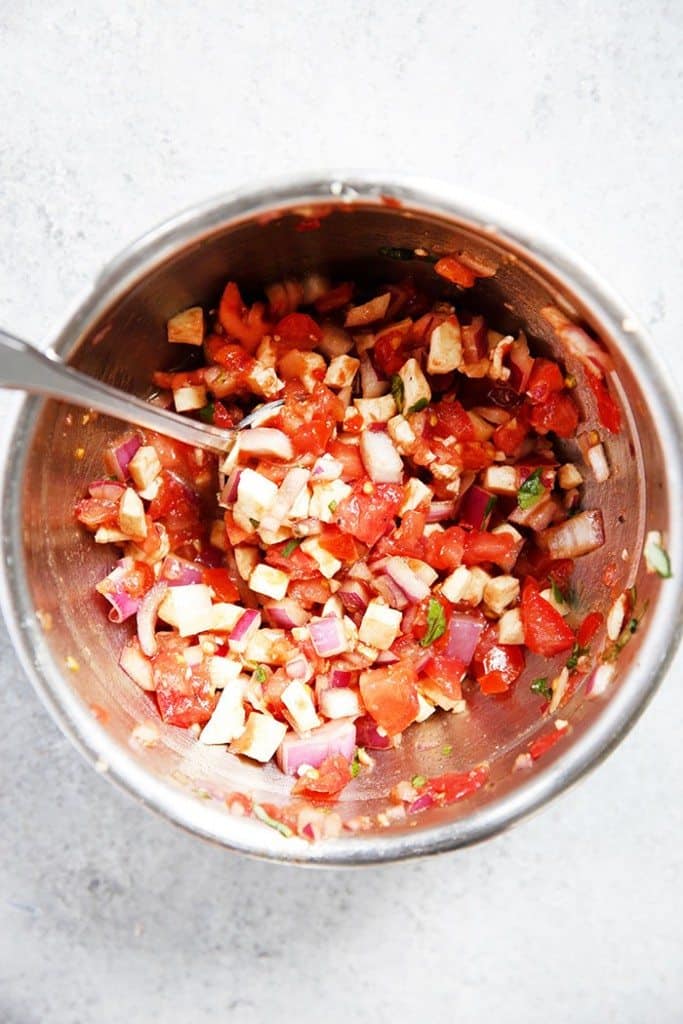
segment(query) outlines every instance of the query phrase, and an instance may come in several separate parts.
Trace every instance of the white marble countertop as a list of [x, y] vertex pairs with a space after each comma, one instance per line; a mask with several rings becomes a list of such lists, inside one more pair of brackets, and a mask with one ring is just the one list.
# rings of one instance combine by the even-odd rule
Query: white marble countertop
[[[160, 1], [78, 4], [57, 0], [0, 5], [0, 321], [33, 340], [46, 336], [107, 256], [162, 218], [196, 200], [264, 176], [336, 165], [374, 166], [442, 177], [517, 207], [594, 262], [647, 324], [679, 387], [683, 384], [681, 257], [682, 7], [666, 1], [592, 4], [489, 0], [473, 5], [418, 2], [319, 4], [209, 1], [180, 10]], [[303, 873], [235, 858], [169, 828], [98, 778], [60, 735], [28, 685], [0, 626], [0, 704], [4, 734], [0, 790], [0, 1020], [5, 1024], [265, 1022], [285, 1014], [298, 1022], [455, 1021], [659, 1023], [683, 1021], [681, 841], [683, 837], [683, 774], [680, 766], [681, 656], [633, 733], [599, 770], [533, 820], [484, 846], [428, 861], [354, 872]]]

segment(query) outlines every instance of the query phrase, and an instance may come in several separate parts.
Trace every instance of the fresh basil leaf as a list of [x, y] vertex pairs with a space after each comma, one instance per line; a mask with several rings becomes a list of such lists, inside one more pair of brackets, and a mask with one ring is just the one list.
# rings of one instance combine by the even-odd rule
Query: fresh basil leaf
[[268, 672], [264, 665], [258, 665], [253, 674], [254, 680], [259, 683], [263, 683], [267, 680], [268, 676]]
[[651, 572], [655, 572], [662, 578], [666, 579], [671, 578], [672, 574], [670, 558], [666, 550], [661, 543], [661, 534], [653, 532], [648, 535], [644, 550], [644, 556], [647, 568]]
[[426, 408], [429, 403], [427, 398], [423, 397], [416, 402], [407, 410], [408, 414], [415, 413], [421, 411]]
[[328, 508], [331, 513], [335, 513], [337, 509], [339, 503], [335, 500], [333, 500], [328, 503]]
[[497, 495], [490, 495], [486, 505], [484, 511], [482, 518], [481, 528], [483, 529], [497, 502]]
[[404, 398], [404, 386], [402, 378], [397, 373], [391, 376], [391, 393], [399, 412], [403, 412]]
[[291, 837], [294, 833], [290, 827], [274, 818], [269, 815], [262, 806], [258, 804], [254, 804], [253, 809], [253, 813], [256, 818], [268, 826], [274, 829], [287, 838]]
[[282, 550], [283, 557], [289, 558], [297, 547], [302, 543], [302, 538], [292, 538], [286, 542]]
[[443, 635], [446, 629], [446, 618], [444, 609], [440, 602], [434, 598], [430, 598], [427, 613], [427, 631], [424, 637], [420, 641], [420, 645], [424, 647], [429, 646]]
[[213, 403], [209, 403], [204, 407], [199, 410], [199, 417], [202, 422], [209, 424], [213, 424], [215, 406]]
[[546, 490], [541, 480], [542, 469], [538, 466], [526, 479], [517, 491], [517, 500], [519, 509], [526, 510], [534, 507], [545, 494]]
[[552, 691], [547, 677], [539, 677], [530, 684], [530, 690], [535, 693], [548, 699], [551, 699], [552, 695]]

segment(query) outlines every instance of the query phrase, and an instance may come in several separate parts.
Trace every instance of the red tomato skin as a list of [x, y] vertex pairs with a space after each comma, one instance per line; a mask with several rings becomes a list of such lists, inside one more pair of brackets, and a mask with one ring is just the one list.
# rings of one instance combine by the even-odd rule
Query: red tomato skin
[[385, 668], [376, 668], [362, 672], [360, 678], [360, 690], [362, 699], [367, 711], [390, 736], [398, 734], [414, 722], [419, 710], [419, 704], [417, 696], [417, 675], [414, 665], [405, 659]]
[[440, 690], [451, 700], [462, 700], [461, 680], [466, 668], [463, 662], [444, 654], [436, 653], [430, 659], [426, 666], [420, 673], [420, 678], [427, 680]]
[[474, 272], [459, 261], [454, 257], [449, 256], [438, 260], [434, 267], [436, 273], [450, 282], [465, 288], [471, 287], [475, 284], [476, 276]]
[[566, 733], [569, 729], [565, 728], [560, 730], [556, 728], [542, 735], [530, 743], [528, 747], [528, 751], [534, 761], [536, 760], [553, 747]]
[[332, 526], [325, 529], [318, 539], [321, 547], [335, 557], [344, 563], [352, 563], [358, 560], [359, 556], [359, 551], [358, 546], [354, 538], [335, 527]]
[[287, 315], [279, 321], [274, 330], [274, 335], [280, 339], [286, 346], [302, 350], [311, 350], [317, 347], [322, 339], [322, 330], [313, 318], [303, 313], [294, 312]]
[[547, 401], [552, 393], [562, 391], [564, 387], [564, 379], [558, 364], [553, 361], [542, 358], [536, 358], [533, 364], [526, 392], [533, 404], [540, 404]]
[[596, 400], [599, 422], [612, 433], [619, 433], [622, 424], [620, 408], [611, 395], [603, 378], [587, 371], [585, 376]]
[[498, 642], [497, 626], [487, 626], [482, 634], [472, 659], [472, 672], [480, 687], [484, 693], [505, 693], [524, 671], [525, 661], [523, 649], [516, 645], [503, 645]]
[[365, 470], [359, 452], [359, 447], [354, 444], [349, 444], [335, 440], [328, 445], [328, 453], [339, 462], [341, 462], [343, 467], [341, 477], [342, 481], [349, 483], [355, 482], [365, 476]]
[[472, 421], [457, 398], [449, 401], [443, 400], [433, 405], [428, 411], [428, 423], [430, 436], [444, 438], [453, 437], [460, 442], [475, 441], [474, 427]]
[[560, 614], [541, 596], [538, 584], [533, 578], [527, 577], [522, 588], [521, 606], [520, 607], [526, 646], [533, 652], [547, 658], [571, 649], [575, 641], [574, 633]]
[[443, 533], [437, 532], [430, 534], [426, 539], [426, 557], [429, 565], [436, 569], [452, 571], [462, 563], [465, 546], [466, 533], [459, 525], [447, 528]]
[[482, 765], [468, 772], [458, 773], [446, 773], [442, 775], [429, 778], [423, 790], [431, 795], [439, 805], [449, 805], [472, 794], [482, 787], [488, 781], [489, 771], [487, 766]]
[[600, 612], [594, 611], [587, 614], [581, 623], [577, 632], [576, 642], [580, 648], [588, 648], [603, 625], [604, 621], [604, 615]]
[[223, 568], [203, 568], [203, 582], [207, 585], [211, 587], [214, 592], [217, 601], [230, 603], [240, 600], [240, 595], [237, 585], [231, 577], [227, 569]]
[[462, 562], [466, 566], [478, 565], [488, 562], [505, 566], [516, 544], [514, 537], [505, 533], [497, 534], [486, 531], [470, 531], [465, 534]]
[[291, 793], [298, 795], [303, 795], [313, 799], [328, 799], [337, 795], [351, 780], [350, 765], [340, 753], [328, 757], [323, 761], [317, 770], [317, 775], [312, 777], [304, 776], [297, 780]]
[[292, 580], [313, 579], [320, 576], [318, 565], [312, 557], [297, 547], [287, 556], [283, 552], [288, 542], [284, 541], [278, 544], [269, 546], [265, 556], [265, 561], [271, 566], [287, 573]]
[[256, 348], [268, 329], [263, 317], [263, 306], [257, 303], [249, 309], [244, 305], [237, 285], [233, 282], [228, 282], [222, 294], [218, 311], [218, 319], [227, 336], [241, 343], [248, 353], [253, 352]]
[[570, 438], [575, 436], [579, 421], [579, 410], [570, 395], [564, 393], [552, 392], [543, 404], [534, 406], [531, 411], [529, 417], [531, 425], [542, 435], [552, 431], [558, 436], [564, 438]]

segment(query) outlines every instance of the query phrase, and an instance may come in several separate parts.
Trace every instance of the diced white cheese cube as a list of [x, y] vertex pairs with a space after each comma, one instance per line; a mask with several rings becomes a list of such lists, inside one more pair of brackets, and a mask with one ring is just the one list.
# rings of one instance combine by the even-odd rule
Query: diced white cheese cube
[[498, 640], [502, 644], [520, 645], [524, 643], [524, 633], [521, 615], [519, 608], [515, 608], [505, 611], [498, 621]]
[[269, 510], [275, 500], [278, 490], [277, 485], [266, 477], [251, 469], [247, 468], [241, 471], [238, 484], [237, 497], [233, 512], [236, 518], [238, 514], [258, 523], [265, 512]]
[[275, 369], [278, 356], [278, 346], [270, 335], [266, 335], [260, 343], [254, 356], [264, 369]]
[[418, 410], [414, 407], [423, 408], [431, 401], [431, 388], [416, 358], [409, 358], [397, 372], [403, 384], [403, 409], [406, 415]]
[[243, 614], [244, 609], [240, 606], [224, 602], [218, 602], [213, 604], [210, 618], [211, 622], [209, 629], [216, 632], [231, 632]]
[[186, 386], [178, 388], [173, 391], [173, 395], [174, 405], [177, 412], [185, 412], [200, 409], [206, 406], [207, 402], [207, 393], [206, 388], [202, 385], [195, 386]]
[[203, 584], [192, 584], [169, 588], [158, 610], [158, 618], [177, 629], [182, 637], [191, 636], [213, 629], [213, 616], [212, 593], [211, 588]]
[[145, 518], [145, 511], [143, 503], [138, 494], [131, 488], [126, 488], [122, 495], [119, 503], [118, 518], [120, 530], [130, 538], [143, 539], [147, 536], [147, 524]]
[[373, 647], [379, 650], [388, 650], [398, 635], [401, 626], [402, 616], [401, 611], [392, 608], [376, 600], [372, 600], [368, 605], [362, 619], [359, 631], [359, 638], [362, 643]]
[[235, 680], [241, 675], [242, 669], [241, 662], [234, 658], [219, 656], [213, 656], [208, 659], [208, 668], [211, 685], [216, 689], [224, 689], [227, 685]]
[[452, 464], [444, 463], [434, 461], [430, 466], [430, 470], [435, 478], [444, 481], [455, 481], [460, 479], [460, 471], [458, 467]]
[[514, 576], [502, 575], [492, 579], [485, 585], [483, 597], [485, 605], [495, 614], [499, 615], [519, 597], [520, 587], [519, 581]]
[[464, 713], [467, 708], [466, 702], [461, 699], [455, 699], [450, 697], [441, 689], [428, 680], [420, 680], [420, 688], [426, 698], [440, 709], [454, 713]]
[[349, 650], [355, 650], [358, 644], [358, 629], [352, 619], [348, 616], [343, 616], [343, 623], [348, 644]]
[[161, 464], [156, 449], [150, 445], [146, 445], [139, 448], [129, 463], [128, 470], [137, 489], [141, 491], [150, 486], [156, 479], [161, 471]]
[[419, 559], [409, 557], [405, 557], [404, 560], [408, 566], [427, 586], [431, 587], [438, 577], [438, 572], [425, 562]]
[[204, 338], [204, 316], [202, 307], [194, 306], [178, 313], [167, 321], [167, 339], [169, 343], [178, 343], [202, 346]]
[[450, 320], [446, 320], [431, 332], [427, 366], [427, 371], [431, 374], [443, 374], [457, 369], [462, 364], [462, 345], [460, 328], [458, 324]]
[[404, 516], [406, 512], [416, 509], [422, 505], [428, 505], [432, 498], [433, 492], [429, 487], [416, 477], [411, 477], [405, 486], [404, 491], [404, 498], [399, 510], [399, 515]]
[[351, 492], [352, 488], [341, 480], [338, 479], [313, 485], [309, 509], [309, 516], [319, 519], [324, 522], [331, 523], [335, 521], [337, 507]]
[[442, 584], [442, 593], [450, 603], [458, 603], [476, 606], [482, 601], [485, 587], [492, 579], [490, 575], [478, 567], [468, 568], [460, 565]]
[[254, 569], [249, 579], [251, 589], [260, 594], [279, 600], [285, 597], [290, 579], [287, 574], [264, 563], [260, 563]]
[[290, 510], [288, 517], [290, 521], [296, 521], [302, 519], [308, 518], [310, 514], [310, 505], [311, 495], [308, 487], [303, 487], [296, 498]]
[[269, 546], [291, 538], [291, 529], [284, 525], [275, 530], [269, 530], [260, 525], [257, 530], [260, 538], [264, 545]]
[[247, 545], [236, 545], [233, 550], [238, 573], [243, 580], [248, 580], [253, 570], [259, 562], [260, 554], [258, 547]]
[[364, 423], [366, 426], [377, 422], [387, 422], [396, 415], [397, 411], [396, 404], [391, 394], [379, 397], [370, 399], [359, 398], [354, 400], [354, 407], [360, 413]]
[[342, 565], [341, 561], [333, 556], [323, 548], [315, 537], [309, 537], [301, 543], [301, 550], [312, 557], [316, 562], [320, 571], [327, 579], [331, 579], [338, 572]]
[[339, 355], [331, 360], [324, 379], [324, 383], [328, 386], [335, 389], [340, 389], [352, 385], [354, 379], [360, 365], [360, 361], [347, 355]]
[[320, 696], [320, 708], [323, 715], [328, 719], [351, 718], [360, 715], [360, 703], [358, 691], [347, 687], [340, 687], [323, 690]]
[[248, 717], [244, 731], [239, 737], [232, 741], [229, 749], [233, 753], [241, 754], [259, 762], [266, 763], [272, 758], [287, 732], [287, 726], [275, 719], [271, 715], [253, 711]]
[[571, 490], [582, 485], [583, 481], [583, 477], [577, 467], [571, 463], [566, 463], [561, 466], [558, 472], [558, 481], [559, 485], [562, 490]]
[[195, 667], [202, 663], [204, 659], [204, 653], [201, 644], [197, 643], [188, 647], [182, 652], [182, 657], [188, 666]]
[[389, 435], [401, 454], [408, 454], [417, 441], [416, 435], [407, 419], [402, 415], [395, 415], [387, 423], [387, 428]]
[[94, 536], [94, 541], [99, 544], [114, 543], [127, 542], [130, 538], [128, 534], [116, 529], [104, 527], [100, 526], [97, 530]]
[[281, 695], [282, 704], [286, 707], [292, 724], [298, 733], [307, 732], [318, 727], [321, 723], [315, 708], [310, 688], [299, 680], [293, 680], [283, 691]]
[[498, 495], [516, 495], [520, 485], [519, 472], [517, 467], [504, 465], [502, 466], [491, 466], [486, 469], [483, 477], [482, 486], [487, 490]]
[[275, 398], [284, 386], [283, 381], [279, 379], [274, 369], [266, 367], [256, 363], [246, 375], [246, 380], [251, 390], [267, 399]]
[[344, 607], [339, 596], [331, 596], [324, 605], [322, 611], [321, 618], [325, 618], [330, 616], [334, 616], [343, 619], [344, 617]]
[[243, 734], [245, 726], [245, 713], [243, 701], [246, 679], [237, 677], [226, 682], [225, 686], [214, 711], [199, 737], [201, 743], [208, 745], [226, 744], [239, 737]]
[[419, 723], [424, 721], [434, 713], [436, 709], [432, 703], [426, 700], [422, 694], [418, 692], [417, 696], [418, 698], [418, 713], [415, 721]]
[[540, 596], [550, 604], [557, 612], [563, 616], [567, 616], [571, 610], [570, 606], [562, 599], [561, 595], [557, 596], [554, 588], [550, 587], [540, 592]]

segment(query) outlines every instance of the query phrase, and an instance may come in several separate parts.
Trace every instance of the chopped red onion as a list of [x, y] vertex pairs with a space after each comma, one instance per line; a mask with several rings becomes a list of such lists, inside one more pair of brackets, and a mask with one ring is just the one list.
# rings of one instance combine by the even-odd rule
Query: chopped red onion
[[137, 435], [133, 435], [121, 440], [109, 447], [105, 453], [105, 464], [110, 472], [121, 480], [127, 480], [129, 477], [128, 467], [131, 460], [142, 444], [141, 438]]
[[409, 600], [414, 603], [422, 601], [430, 595], [430, 588], [409, 566], [405, 559], [398, 556], [389, 558], [385, 569], [386, 574], [394, 581]]
[[230, 649], [240, 653], [244, 652], [250, 639], [259, 630], [261, 623], [261, 612], [254, 609], [246, 609], [235, 626], [228, 639]]
[[348, 573], [349, 577], [366, 582], [371, 582], [373, 575], [366, 562], [360, 559], [351, 566]]
[[127, 581], [132, 563], [127, 559], [121, 559], [112, 572], [97, 584], [95, 588], [112, 606], [109, 612], [109, 620], [115, 623], [122, 623], [136, 613], [142, 599], [131, 597], [125, 586]]
[[361, 389], [363, 398], [373, 398], [380, 397], [388, 393], [390, 389], [389, 382], [380, 378], [372, 362], [367, 353], [362, 353], [360, 357], [360, 375]]
[[508, 358], [510, 373], [508, 381], [509, 387], [519, 395], [525, 391], [532, 371], [534, 360], [529, 351], [526, 338], [521, 334], [511, 347]]
[[219, 502], [221, 506], [226, 507], [232, 504], [237, 500], [238, 494], [238, 487], [240, 478], [242, 473], [242, 469], [234, 469], [228, 478], [226, 483], [220, 495]]
[[313, 467], [311, 478], [316, 482], [326, 482], [338, 479], [341, 475], [343, 471], [343, 464], [328, 454], [325, 454], [317, 459]]
[[475, 484], [467, 492], [462, 501], [457, 519], [461, 525], [468, 525], [477, 530], [485, 530], [485, 519], [489, 518], [495, 500], [490, 492]]
[[357, 679], [357, 672], [344, 669], [333, 668], [329, 676], [329, 687], [334, 688], [341, 688], [351, 686]]
[[202, 582], [203, 575], [201, 567], [194, 563], [174, 555], [168, 555], [164, 560], [161, 567], [160, 579], [164, 581], [170, 586], [183, 586]]
[[295, 775], [301, 766], [319, 767], [325, 759], [339, 753], [349, 762], [353, 761], [356, 745], [356, 727], [351, 719], [341, 719], [324, 724], [303, 737], [292, 731], [287, 732], [276, 754], [277, 764], [286, 775]]
[[155, 688], [152, 665], [142, 652], [136, 640], [131, 640], [124, 647], [119, 658], [119, 665], [136, 684], [146, 691], [153, 691]]
[[152, 658], [157, 652], [158, 646], [155, 632], [156, 628], [158, 609], [164, 598], [168, 589], [168, 584], [162, 581], [155, 584], [143, 598], [137, 611], [137, 630], [140, 647], [145, 655]]
[[285, 672], [290, 679], [295, 679], [304, 680], [308, 677], [309, 679], [310, 664], [304, 655], [297, 655], [286, 663], [285, 668]]
[[377, 656], [376, 659], [377, 664], [393, 664], [400, 660], [398, 656], [390, 650], [380, 651]]
[[359, 746], [371, 750], [380, 750], [389, 749], [392, 745], [391, 737], [385, 734], [380, 733], [377, 724], [373, 718], [368, 715], [364, 715], [356, 721], [356, 739]]
[[616, 665], [608, 663], [600, 663], [595, 669], [589, 677], [585, 686], [585, 695], [587, 699], [596, 699], [601, 696], [606, 692], [614, 678], [616, 673]]
[[303, 626], [308, 622], [310, 615], [295, 600], [288, 598], [277, 601], [267, 602], [264, 606], [264, 611], [269, 620], [274, 626], [287, 629]]
[[276, 532], [279, 528], [307, 483], [311, 475], [309, 470], [299, 467], [289, 469], [281, 484], [271, 507], [266, 515], [262, 517], [260, 526], [265, 530]]
[[342, 582], [337, 594], [346, 610], [350, 612], [363, 612], [369, 603], [370, 593], [366, 584], [360, 580], [349, 578]]
[[470, 663], [486, 623], [483, 617], [478, 615], [471, 615], [459, 612], [452, 612], [448, 624], [448, 633], [446, 653], [449, 658], [453, 658], [461, 662], [466, 669]]
[[593, 551], [602, 546], [605, 540], [602, 514], [600, 509], [580, 512], [566, 521], [543, 531], [539, 536], [539, 541], [552, 557], [556, 559], [567, 558], [575, 558]]
[[384, 573], [373, 580], [373, 587], [390, 606], [398, 610], [403, 610], [408, 606], [409, 602], [408, 598], [392, 577]]
[[125, 489], [125, 485], [119, 480], [102, 479], [94, 482], [89, 485], [88, 490], [91, 497], [97, 499], [119, 502], [122, 495]]
[[428, 792], [424, 792], [419, 797], [407, 806], [407, 813], [411, 814], [413, 813], [417, 813], [434, 805], [434, 797]]
[[336, 616], [327, 616], [309, 624], [309, 630], [313, 646], [318, 656], [326, 658], [333, 657], [348, 651], [348, 641], [344, 627], [343, 621]]
[[401, 483], [403, 479], [403, 462], [401, 457], [387, 433], [383, 430], [373, 431], [367, 430], [362, 433], [360, 440], [360, 455], [365, 468], [371, 480], [378, 483]]
[[427, 512], [427, 523], [436, 523], [451, 519], [455, 516], [456, 501], [451, 500], [449, 501], [432, 501]]
[[292, 459], [294, 454], [290, 438], [282, 431], [276, 428], [258, 427], [254, 428], [240, 432], [239, 449], [240, 453], [251, 455], [284, 459]]
[[547, 494], [529, 509], [515, 508], [508, 518], [510, 522], [530, 528], [537, 532], [545, 530], [562, 509], [556, 499]]

